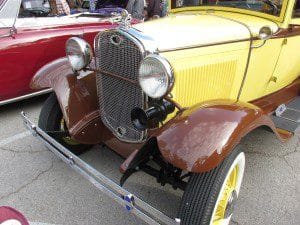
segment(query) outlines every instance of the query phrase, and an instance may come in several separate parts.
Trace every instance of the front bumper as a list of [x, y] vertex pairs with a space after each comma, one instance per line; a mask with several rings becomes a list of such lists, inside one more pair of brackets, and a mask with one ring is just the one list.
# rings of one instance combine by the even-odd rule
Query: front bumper
[[27, 129], [31, 131], [32, 135], [44, 143], [47, 147], [47, 148], [78, 173], [80, 174], [93, 184], [100, 191], [110, 197], [115, 201], [126, 208], [128, 212], [132, 213], [147, 223], [157, 225], [162, 224], [171, 225], [178, 224], [175, 219], [172, 219], [142, 200], [131, 193], [92, 167], [63, 146], [34, 124], [31, 122], [24, 112], [22, 112], [21, 115], [24, 124]]

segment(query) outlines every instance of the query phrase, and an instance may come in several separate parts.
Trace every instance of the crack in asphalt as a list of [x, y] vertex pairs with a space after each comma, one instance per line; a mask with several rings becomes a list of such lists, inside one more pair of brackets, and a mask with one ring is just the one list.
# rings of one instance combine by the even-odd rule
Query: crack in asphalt
[[[295, 147], [294, 151], [291, 152], [284, 155], [283, 156], [284, 161], [285, 161], [292, 170], [293, 171], [295, 171], [295, 168], [291, 165], [286, 157], [297, 152], [300, 152], [300, 136], [298, 136], [297, 140], [298, 138], [298, 140]], [[296, 174], [294, 174], [295, 179], [296, 178]]]
[[51, 163], [50, 167], [45, 170], [41, 171], [30, 181], [20, 187], [14, 191], [9, 193], [5, 195], [0, 197], [0, 200], [2, 200], [2, 199], [10, 197], [10, 196], [18, 193], [25, 188], [31, 184], [36, 181], [43, 175], [51, 170], [54, 166], [54, 161], [51, 161]]
[[270, 157], [281, 158], [281, 156], [276, 154], [274, 155], [273, 155], [269, 153], [259, 151], [255, 151], [249, 150], [251, 151], [245, 151], [246, 154], [254, 154], [261, 155], [265, 157]]
[[[294, 169], [292, 165], [290, 165], [289, 161], [284, 157], [282, 158], [284, 161], [288, 166], [288, 168], [289, 166], [291, 170], [294, 171]], [[293, 172], [293, 177], [296, 178], [296, 174], [294, 173]]]
[[[263, 156], [263, 157], [276, 158], [282, 159], [292, 171], [295, 171], [294, 167], [293, 167], [287, 159], [286, 157], [299, 151], [297, 147], [299, 146], [296, 146], [294, 151], [286, 153], [287, 154], [281, 155], [277, 155], [279, 154], [272, 155], [268, 153], [264, 152], [252, 151], [245, 151], [246, 154], [255, 154]], [[296, 174], [294, 174], [293, 175], [296, 179]]]
[[294, 150], [294, 151], [286, 153], [287, 154], [282, 155], [282, 157], [285, 157], [295, 153], [299, 151], [298, 146], [296, 146]]
[[299, 151], [300, 149], [300, 142], [295, 145], [297, 146], [295, 146], [293, 151], [285, 153], [286, 154], [280, 154], [268, 153], [261, 151], [255, 151], [251, 150], [245, 151], [245, 153], [250, 154], [257, 154], [267, 157], [272, 157], [283, 158], [290, 155], [295, 153]]
[[21, 139], [25, 138], [31, 134], [30, 131], [25, 131], [25, 132], [14, 134], [16, 135], [10, 136], [0, 140], [0, 147], [2, 147], [9, 144]]

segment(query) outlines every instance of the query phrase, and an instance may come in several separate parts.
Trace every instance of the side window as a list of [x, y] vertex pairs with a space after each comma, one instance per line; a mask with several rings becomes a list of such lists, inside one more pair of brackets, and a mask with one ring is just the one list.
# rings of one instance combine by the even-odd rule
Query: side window
[[300, 0], [296, 0], [295, 3], [293, 14], [293, 18], [300, 18]]

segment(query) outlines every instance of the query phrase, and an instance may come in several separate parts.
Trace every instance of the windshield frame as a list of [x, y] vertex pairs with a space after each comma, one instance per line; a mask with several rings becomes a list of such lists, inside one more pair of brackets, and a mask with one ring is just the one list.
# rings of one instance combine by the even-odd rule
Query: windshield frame
[[[2, 12], [3, 8], [7, 6], [11, 1], [15, 1], [16, 5], [18, 5], [18, 8], [16, 8], [16, 11], [12, 11], [11, 14], [11, 18], [8, 18], [8, 20], [12, 19], [11, 20], [12, 23], [6, 26], [6, 24], [5, 23], [1, 23], [1, 21], [0, 22], [0, 29], [5, 28], [14, 28], [16, 21], [18, 17], [19, 12], [21, 3], [22, 0], [3, 0], [1, 5], [0, 6], [0, 13]], [[1, 20], [1, 17], [0, 19]]]
[[182, 12], [189, 11], [210, 11], [208, 10], [217, 11], [221, 11], [228, 12], [245, 14], [259, 17], [263, 18], [282, 23], [284, 22], [289, 0], [283, 0], [281, 11], [279, 16], [269, 14], [261, 12], [246, 9], [242, 8], [235, 8], [228, 6], [219, 6], [215, 5], [211, 6], [188, 6], [177, 8], [172, 8], [172, 2], [177, 1], [175, 0], [168, 0], [169, 8], [169, 12], [172, 13]]

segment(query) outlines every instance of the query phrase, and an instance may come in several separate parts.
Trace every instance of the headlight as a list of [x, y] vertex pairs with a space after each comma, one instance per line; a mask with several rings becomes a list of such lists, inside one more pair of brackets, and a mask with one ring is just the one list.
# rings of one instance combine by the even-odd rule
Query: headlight
[[71, 37], [66, 43], [66, 54], [70, 63], [72, 67], [75, 71], [78, 71], [86, 67], [90, 62], [92, 58], [92, 50], [90, 44], [85, 41], [84, 40], [77, 37]]
[[139, 83], [142, 89], [149, 97], [157, 99], [163, 97], [171, 88], [174, 82], [174, 78], [173, 71], [168, 61], [164, 58], [158, 55], [153, 54], [146, 57], [142, 62], [139, 69]]

